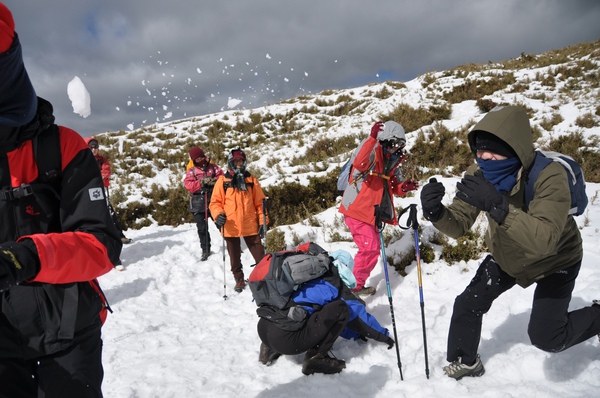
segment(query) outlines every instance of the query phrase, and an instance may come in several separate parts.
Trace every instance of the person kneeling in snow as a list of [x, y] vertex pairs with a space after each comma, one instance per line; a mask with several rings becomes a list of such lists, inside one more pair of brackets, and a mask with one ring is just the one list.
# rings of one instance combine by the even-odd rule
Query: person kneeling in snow
[[338, 337], [356, 340], [369, 338], [387, 344], [390, 350], [395, 344], [388, 331], [379, 324], [375, 317], [367, 312], [363, 302], [349, 290], [357, 284], [352, 271], [354, 264], [352, 257], [348, 252], [340, 250], [331, 253], [333, 267], [321, 277], [301, 284], [290, 300], [304, 308], [309, 315], [304, 326], [296, 331], [284, 330], [276, 323], [261, 317], [257, 326], [259, 336], [262, 341], [258, 360], [265, 365], [270, 365], [281, 355], [294, 355], [306, 352], [302, 369], [303, 374], [308, 375], [316, 373], [332, 374], [341, 372], [345, 367], [345, 362], [328, 354]]

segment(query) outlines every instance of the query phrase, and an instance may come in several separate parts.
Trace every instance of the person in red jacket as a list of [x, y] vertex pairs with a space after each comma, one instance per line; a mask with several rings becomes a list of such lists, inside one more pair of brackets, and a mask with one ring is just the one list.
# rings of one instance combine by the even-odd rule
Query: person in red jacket
[[122, 243], [127, 244], [131, 243], [132, 239], [128, 238], [124, 235], [122, 226], [118, 218], [118, 216], [109, 199], [109, 190], [111, 174], [111, 168], [110, 163], [107, 157], [100, 154], [99, 151], [99, 144], [97, 139], [94, 136], [85, 138], [85, 141], [92, 152], [100, 169], [107, 197], [107, 203], [113, 221], [120, 235]]
[[217, 165], [210, 162], [210, 159], [205, 156], [204, 151], [200, 148], [195, 146], [189, 149], [190, 158], [194, 165], [189, 168], [184, 179], [184, 186], [190, 193], [190, 211], [193, 215], [197, 226], [197, 230], [202, 250], [201, 261], [206, 261], [211, 253], [211, 244], [210, 235], [208, 231], [208, 219], [212, 217], [208, 207], [211, 199], [214, 186], [218, 178], [224, 174], [223, 170]]
[[375, 293], [375, 287], [365, 287], [365, 282], [376, 265], [380, 254], [380, 241], [379, 232], [376, 226], [375, 205], [379, 206], [381, 213], [381, 221], [388, 224], [394, 225], [398, 224], [392, 196], [405, 196], [407, 192], [418, 189], [417, 181], [407, 180], [403, 181], [400, 165], [405, 158], [402, 152], [406, 142], [404, 128], [394, 121], [380, 122], [374, 124], [371, 129], [370, 136], [360, 144], [357, 155], [353, 163], [350, 173], [350, 183], [344, 192], [339, 210], [344, 216], [345, 222], [349, 229], [358, 248], [355, 258], [354, 273], [357, 285], [352, 291], [364, 297]]
[[103, 377], [101, 327], [106, 317], [108, 305], [97, 281], [98, 277], [112, 270], [119, 257], [122, 245], [105, 203], [102, 179], [94, 158], [79, 134], [68, 128], [54, 124], [52, 104], [36, 96], [23, 63], [21, 48], [11, 12], [0, 2], [0, 397], [102, 397], [101, 385]]

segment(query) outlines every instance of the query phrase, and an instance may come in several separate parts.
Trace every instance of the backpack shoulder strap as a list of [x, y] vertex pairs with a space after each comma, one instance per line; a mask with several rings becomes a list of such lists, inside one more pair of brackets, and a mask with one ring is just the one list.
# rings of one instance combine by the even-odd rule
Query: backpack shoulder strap
[[[59, 128], [56, 124], [52, 124], [44, 131], [36, 136], [32, 141], [33, 150], [35, 159], [38, 169], [38, 181], [53, 184], [59, 182], [62, 169], [62, 156], [61, 152]], [[43, 156], [40, 155], [39, 148], [44, 148]]]
[[525, 183], [524, 202], [526, 207], [528, 207], [534, 195], [534, 185], [541, 171], [548, 165], [553, 162], [553, 160], [545, 156], [543, 152], [539, 151], [535, 151], [535, 158], [533, 163], [529, 170], [525, 179]]

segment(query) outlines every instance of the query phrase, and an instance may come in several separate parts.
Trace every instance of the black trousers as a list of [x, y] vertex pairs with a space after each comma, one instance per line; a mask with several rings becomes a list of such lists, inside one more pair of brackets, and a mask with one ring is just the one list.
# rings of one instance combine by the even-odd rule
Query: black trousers
[[[568, 309], [577, 276], [581, 265], [581, 261], [567, 269], [556, 272], [538, 281], [536, 285], [528, 329], [528, 333], [531, 343], [538, 348], [550, 352], [562, 351], [600, 333], [600, 306], [593, 305], [568, 313]], [[450, 363], [461, 357], [464, 364], [472, 364], [476, 359], [480, 339], [483, 315], [488, 312], [494, 300], [516, 284], [515, 279], [503, 271], [490, 255], [481, 264], [469, 285], [455, 300], [448, 338], [447, 359]]]
[[203, 253], [206, 252], [206, 253], [210, 252], [211, 248], [211, 242], [210, 235], [208, 231], [208, 219], [210, 219], [210, 213], [207, 209], [208, 217], [209, 218], [205, 218], [205, 212], [195, 213], [193, 216], [196, 223], [198, 236], [200, 241], [201, 248]]
[[81, 338], [68, 349], [52, 355], [27, 360], [11, 358], [0, 358], [0, 398], [102, 398], [101, 385], [103, 378], [103, 371], [101, 355], [102, 351], [102, 342], [99, 328], [92, 333], [86, 334], [85, 338]]
[[303, 328], [297, 331], [286, 331], [279, 328], [273, 323], [260, 317], [257, 327], [259, 336], [262, 342], [277, 352], [286, 355], [294, 355], [307, 351], [312, 348], [316, 348], [320, 353], [327, 353], [331, 348], [346, 326], [348, 322], [350, 314], [347, 304], [342, 300], [336, 300], [323, 306], [321, 310], [314, 312], [309, 318]]

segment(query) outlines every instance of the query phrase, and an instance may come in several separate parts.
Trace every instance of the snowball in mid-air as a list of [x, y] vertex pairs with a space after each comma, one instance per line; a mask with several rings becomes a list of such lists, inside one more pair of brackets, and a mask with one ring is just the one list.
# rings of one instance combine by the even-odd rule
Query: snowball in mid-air
[[229, 108], [233, 108], [237, 106], [238, 104], [242, 102], [242, 100], [229, 97], [227, 105]]
[[90, 99], [89, 93], [85, 87], [83, 83], [79, 77], [75, 76], [68, 84], [67, 89], [68, 96], [71, 101], [74, 113], [76, 113], [85, 118], [91, 114]]

